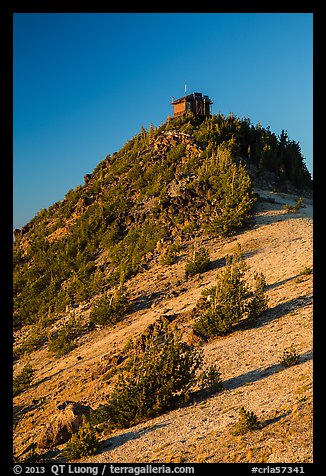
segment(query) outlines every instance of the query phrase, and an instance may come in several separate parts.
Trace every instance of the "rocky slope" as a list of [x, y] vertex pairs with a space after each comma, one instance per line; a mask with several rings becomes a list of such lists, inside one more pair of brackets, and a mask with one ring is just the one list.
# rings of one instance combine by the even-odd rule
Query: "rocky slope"
[[[105, 401], [111, 390], [110, 381], [104, 378], [111, 366], [118, 358], [129, 339], [138, 336], [161, 315], [173, 316], [178, 319], [185, 334], [191, 334], [191, 322], [187, 317], [199, 298], [203, 289], [213, 284], [218, 268], [223, 266], [223, 259], [239, 242], [252, 272], [263, 272], [266, 278], [269, 308], [254, 325], [241, 321], [230, 335], [211, 340], [203, 346], [205, 367], [215, 362], [220, 369], [224, 384], [224, 390], [131, 428], [101, 435], [101, 453], [84, 461], [115, 462], [312, 462], [312, 274], [303, 274], [304, 269], [312, 266], [312, 201], [310, 196], [303, 196], [303, 207], [294, 213], [288, 213], [282, 205], [295, 203], [297, 196], [284, 194], [255, 188], [261, 197], [255, 206], [254, 224], [251, 228], [228, 239], [202, 237], [201, 241], [210, 253], [213, 269], [197, 277], [185, 279], [184, 269], [192, 239], [185, 242], [178, 261], [170, 266], [164, 266], [155, 260], [129, 281], [128, 286], [132, 291], [134, 310], [126, 319], [111, 328], [96, 328], [78, 338], [76, 348], [58, 360], [44, 347], [22, 357], [14, 365], [15, 375], [28, 361], [35, 370], [32, 386], [14, 398], [14, 448], [17, 459], [22, 461], [59, 405], [66, 400], [77, 401], [95, 408]], [[241, 405], [256, 413], [262, 423], [261, 429], [239, 436], [232, 435], [232, 425], [237, 419]], [[300, 358], [298, 365], [287, 368], [280, 366], [281, 354], [293, 343]], [[91, 301], [85, 301], [73, 309], [67, 309], [62, 318], [67, 319], [72, 311], [87, 321], [91, 307]], [[173, 197], [175, 187], [183, 187], [182, 181], [170, 186], [169, 193]], [[60, 327], [62, 320], [53, 324]]]

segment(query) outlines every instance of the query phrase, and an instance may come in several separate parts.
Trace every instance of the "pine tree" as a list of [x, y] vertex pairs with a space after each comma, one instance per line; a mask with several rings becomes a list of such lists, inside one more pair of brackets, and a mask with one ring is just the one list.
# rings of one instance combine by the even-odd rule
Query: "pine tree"
[[206, 170], [210, 170], [208, 183], [212, 190], [212, 202], [214, 205], [211, 211], [206, 216], [208, 230], [214, 234], [221, 236], [226, 236], [233, 233], [243, 226], [249, 218], [252, 207], [255, 201], [250, 177], [242, 164], [237, 165], [233, 160], [229, 145], [219, 146], [216, 154], [207, 160]]
[[168, 329], [168, 322], [159, 319], [154, 325], [149, 333], [142, 336], [139, 345], [135, 347], [131, 359], [131, 365], [128, 371], [121, 372], [116, 385], [107, 403], [101, 409], [101, 414], [108, 418], [108, 424], [114, 428], [122, 428], [131, 426], [141, 421], [158, 415], [165, 411], [176, 401], [183, 401], [187, 399], [190, 389], [196, 384], [195, 373], [202, 361], [202, 356], [194, 347], [183, 342], [180, 333]]

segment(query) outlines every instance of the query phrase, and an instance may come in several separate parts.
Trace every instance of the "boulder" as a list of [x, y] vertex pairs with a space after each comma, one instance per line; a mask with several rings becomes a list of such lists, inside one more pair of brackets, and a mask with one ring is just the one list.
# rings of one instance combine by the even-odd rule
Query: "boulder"
[[14, 233], [15, 240], [19, 239], [20, 238], [22, 233], [21, 229], [15, 229], [13, 233]]
[[28, 224], [24, 225], [21, 230], [21, 236], [22, 236], [30, 230], [32, 226], [29, 222]]
[[78, 429], [83, 422], [84, 418], [89, 419], [91, 407], [75, 402], [67, 401], [56, 407], [60, 411], [55, 414], [46, 426], [39, 438], [37, 445], [39, 448], [46, 449], [55, 447], [66, 442], [71, 438], [72, 434], [78, 431]]
[[86, 174], [84, 177], [84, 183], [87, 184], [90, 180], [92, 178], [92, 174]]

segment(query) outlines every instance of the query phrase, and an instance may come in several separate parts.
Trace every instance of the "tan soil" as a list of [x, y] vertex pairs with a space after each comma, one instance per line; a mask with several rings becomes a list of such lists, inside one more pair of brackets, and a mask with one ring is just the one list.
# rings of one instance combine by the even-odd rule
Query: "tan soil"
[[[184, 280], [186, 253], [178, 263], [167, 267], [157, 265], [131, 280], [130, 285], [135, 300], [145, 306], [111, 329], [107, 328], [97, 329], [79, 339], [79, 346], [62, 359], [54, 359], [45, 348], [35, 352], [28, 358], [35, 371], [34, 386], [14, 398], [14, 446], [16, 455], [20, 455], [26, 447], [37, 440], [39, 432], [56, 409], [56, 405], [65, 400], [73, 400], [96, 407], [105, 401], [112, 388], [101, 378], [107, 370], [108, 359], [122, 350], [128, 339], [138, 335], [162, 314], [179, 314], [190, 310], [194, 307], [204, 288], [214, 284], [215, 276], [223, 258], [240, 244], [252, 275], [255, 271], [264, 273], [268, 286], [269, 310], [253, 325], [238, 325], [236, 330], [227, 336], [213, 340], [203, 346], [205, 367], [215, 362], [220, 369], [224, 383], [224, 390], [199, 402], [174, 410], [149, 421], [128, 429], [102, 435], [102, 453], [83, 461], [102, 462], [230, 462], [236, 461], [257, 462], [312, 462], [312, 275], [299, 276], [305, 267], [312, 267], [312, 199], [304, 198], [304, 207], [295, 213], [286, 213], [282, 204], [294, 204], [296, 197], [259, 190], [261, 196], [276, 198], [276, 203], [259, 202], [256, 206], [255, 226], [231, 240], [207, 239], [203, 242], [209, 251], [216, 268], [194, 279]], [[242, 436], [232, 435], [232, 425], [237, 421], [241, 405], [255, 412], [262, 423], [262, 428]], [[284, 350], [293, 343], [300, 358], [299, 364], [285, 369], [279, 363]], [[18, 373], [28, 359], [24, 357], [13, 369]], [[183, 321], [182, 325], [185, 332], [190, 332], [191, 322]]]

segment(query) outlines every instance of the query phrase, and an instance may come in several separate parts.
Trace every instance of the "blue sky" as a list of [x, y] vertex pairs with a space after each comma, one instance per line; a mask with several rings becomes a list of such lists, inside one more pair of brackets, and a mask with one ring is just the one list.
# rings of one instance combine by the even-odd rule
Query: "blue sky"
[[117, 151], [143, 127], [160, 126], [172, 112], [171, 99], [183, 96], [185, 82], [189, 93], [197, 91], [210, 96], [213, 101], [213, 113], [234, 114], [239, 117], [246, 117], [279, 135], [283, 129], [287, 131], [290, 139], [299, 143], [308, 168], [312, 174], [313, 153], [312, 140], [312, 102], [313, 86], [312, 57], [313, 15], [309, 13], [97, 13], [15, 13], [14, 18], [14, 125], [14, 228], [21, 228], [41, 209], [63, 199], [68, 190], [82, 184], [84, 175], [91, 172], [106, 155]]

